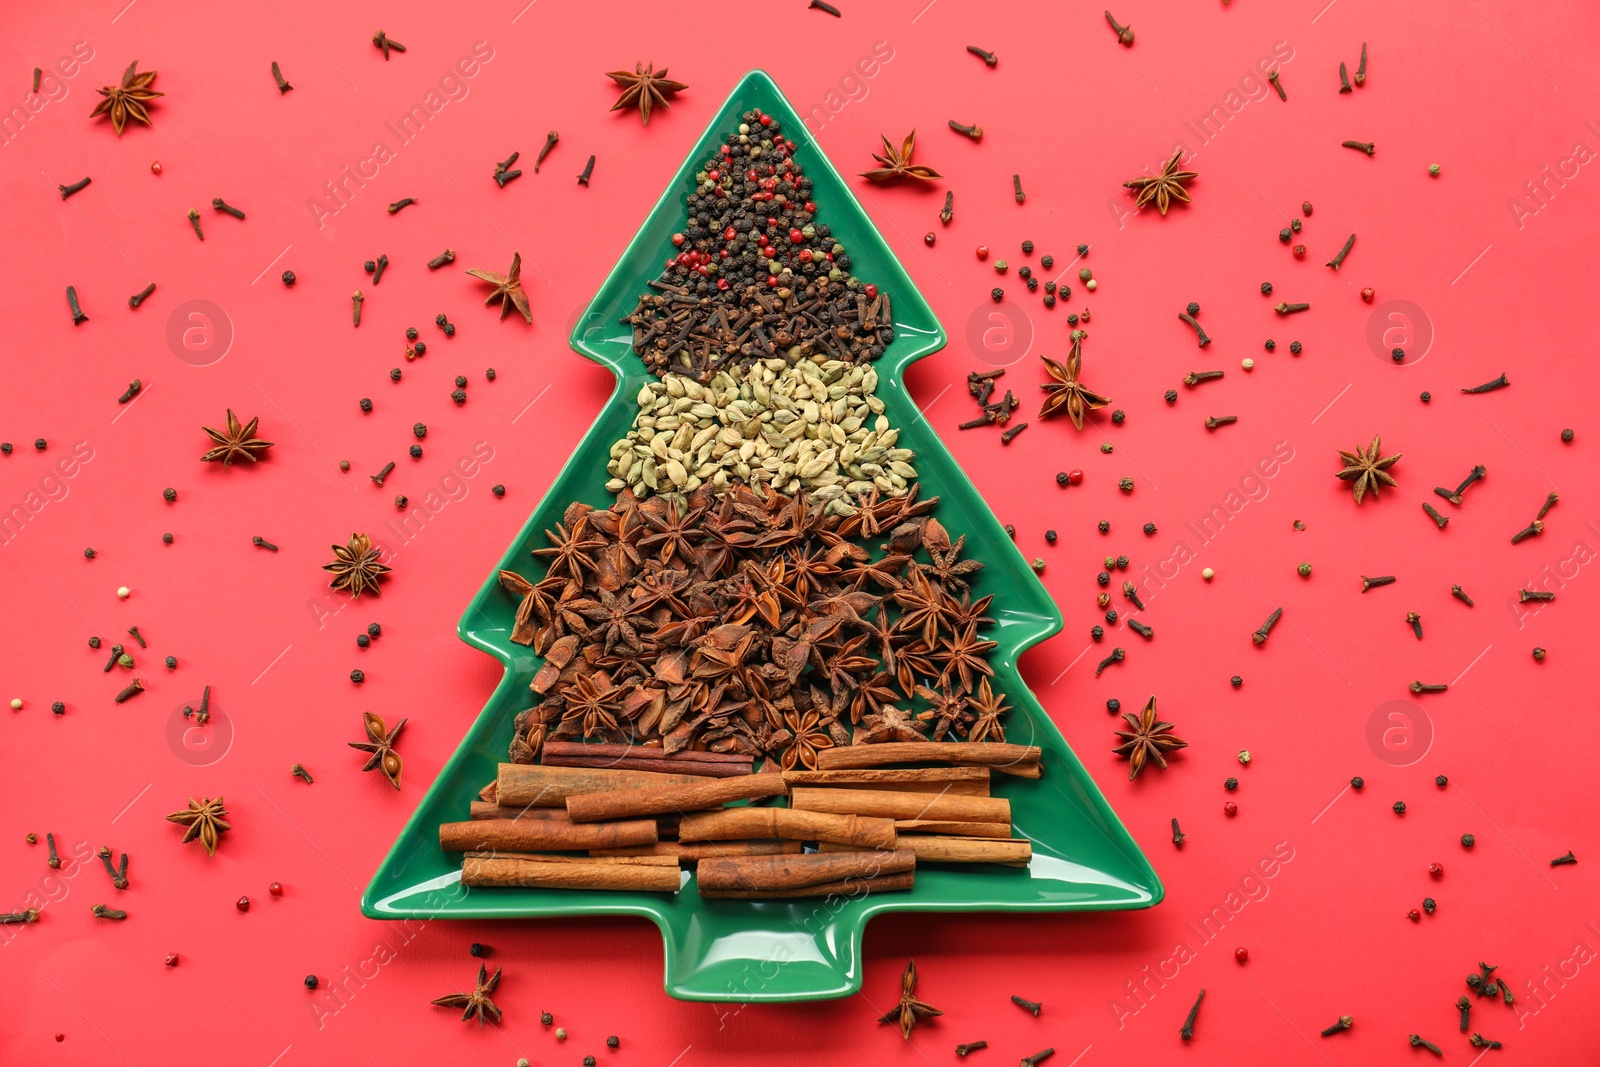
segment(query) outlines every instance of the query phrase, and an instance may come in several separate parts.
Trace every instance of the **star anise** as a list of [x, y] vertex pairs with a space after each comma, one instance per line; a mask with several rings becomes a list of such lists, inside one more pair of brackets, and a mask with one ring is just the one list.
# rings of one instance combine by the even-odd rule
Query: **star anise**
[[586, 518], [579, 518], [570, 527], [565, 523], [557, 522], [554, 531], [546, 530], [544, 535], [551, 543], [550, 547], [532, 550], [532, 555], [550, 560], [547, 574], [553, 576], [562, 576], [581, 582], [585, 572], [594, 572], [595, 562], [590, 553], [605, 546], [603, 539], [590, 536]]
[[918, 978], [914, 960], [911, 960], [902, 976], [902, 990], [898, 1004], [880, 1018], [880, 1022], [898, 1022], [904, 1039], [908, 1040], [913, 1028], [920, 1019], [943, 1015], [941, 1011], [916, 998], [915, 993]]
[[492, 1002], [491, 995], [498, 985], [503, 969], [499, 967], [493, 975], [489, 975], [485, 964], [481, 964], [475, 988], [471, 994], [456, 993], [432, 1000], [433, 1005], [465, 1009], [461, 1020], [468, 1021], [476, 1015], [481, 1029], [490, 1018], [499, 1023], [503, 1012]]
[[660, 72], [654, 71], [653, 62], [648, 65], [636, 62], [635, 72], [619, 71], [608, 72], [605, 76], [610, 78], [623, 89], [622, 94], [610, 110], [614, 111], [637, 106], [641, 115], [642, 125], [647, 126], [654, 107], [670, 108], [667, 97], [687, 88], [687, 84], [667, 79], [668, 70], [665, 66]]
[[967, 739], [972, 742], [990, 741], [1005, 742], [1004, 726], [999, 722], [1001, 715], [1012, 709], [1004, 703], [1004, 695], [993, 693], [989, 678], [980, 679], [976, 695], [969, 695], [966, 699], [976, 718], [967, 732]]
[[1083, 330], [1074, 330], [1071, 335], [1072, 345], [1065, 364], [1042, 355], [1041, 359], [1052, 380], [1040, 386], [1048, 394], [1039, 413], [1041, 418], [1053, 415], [1064, 406], [1076, 429], [1081, 430], [1086, 411], [1106, 406], [1112, 400], [1085, 388], [1080, 381], [1082, 357], [1082, 342], [1086, 334]]
[[620, 690], [612, 684], [609, 676], [603, 672], [579, 675], [571, 685], [562, 690], [568, 711], [561, 725], [564, 733], [581, 732], [586, 739], [598, 733], [616, 733], [620, 729], [615, 717], [620, 711]]
[[946, 734], [961, 734], [966, 721], [972, 717], [967, 710], [967, 698], [964, 691], [959, 690], [952, 692], [946, 685], [937, 690], [924, 686], [917, 686], [915, 693], [929, 702], [930, 708], [918, 714], [919, 720], [933, 724], [932, 740], [940, 741], [945, 739]]
[[515, 643], [529, 645], [533, 643], [536, 631], [535, 620], [542, 622], [549, 620], [554, 603], [566, 586], [566, 580], [559, 577], [547, 577], [537, 583], [532, 583], [516, 572], [501, 570], [498, 575], [501, 586], [509, 592], [522, 598], [517, 610], [510, 640]]
[[109, 113], [116, 134], [120, 136], [129, 118], [148, 126], [152, 124], [146, 104], [154, 99], [165, 95], [149, 88], [157, 75], [156, 71], [137, 72], [138, 61], [134, 60], [125, 70], [120, 85], [109, 86], [95, 90], [103, 97], [91, 113], [90, 118]]
[[346, 546], [331, 545], [336, 558], [321, 568], [334, 574], [330, 587], [336, 590], [349, 590], [355, 598], [368, 589], [376, 595], [379, 591], [378, 580], [382, 576], [393, 569], [379, 561], [380, 553], [367, 534], [352, 534]]
[[519, 312], [530, 326], [533, 321], [530, 303], [520, 280], [521, 262], [520, 252], [515, 252], [508, 273], [504, 274], [478, 269], [470, 269], [465, 272], [496, 286], [484, 303], [492, 304], [498, 299], [501, 304], [501, 320], [514, 308]]
[[911, 164], [915, 143], [915, 130], [906, 136], [898, 150], [880, 133], [885, 155], [872, 154], [882, 165], [860, 175], [875, 181], [884, 181], [902, 178], [914, 178], [922, 180], [931, 180], [941, 178], [940, 174], [927, 166]]
[[876, 714], [864, 716], [854, 738], [855, 744], [874, 744], [886, 742], [922, 742], [928, 740], [923, 731], [925, 727], [915, 716], [895, 706], [883, 706]]
[[914, 634], [919, 632], [924, 643], [931, 646], [935, 643], [940, 619], [943, 613], [943, 594], [920, 569], [910, 574], [907, 586], [894, 592], [893, 599], [904, 611], [897, 623], [900, 632]]
[[1124, 187], [1136, 190], [1136, 207], [1142, 207], [1153, 201], [1162, 215], [1166, 214], [1172, 200], [1191, 202], [1191, 198], [1184, 188], [1185, 183], [1197, 177], [1197, 173], [1177, 170], [1182, 154], [1181, 149], [1164, 165], [1160, 174], [1153, 177], [1142, 177], [1123, 182]]
[[385, 722], [381, 717], [371, 712], [365, 712], [363, 718], [368, 741], [347, 743], [350, 747], [370, 753], [370, 757], [361, 770], [380, 769], [397, 791], [401, 788], [402, 760], [392, 748], [408, 719], [403, 719], [391, 730], [387, 729]]
[[231, 825], [225, 820], [228, 814], [223, 802], [223, 796], [205, 798], [199, 801], [191, 797], [187, 808], [167, 815], [167, 820], [187, 827], [181, 843], [188, 843], [198, 838], [210, 857], [215, 855], [221, 832], [231, 830]]
[[1335, 474], [1340, 479], [1354, 482], [1353, 494], [1356, 504], [1360, 503], [1364, 495], [1369, 489], [1376, 498], [1380, 484], [1396, 487], [1396, 480], [1387, 471], [1402, 455], [1396, 454], [1380, 458], [1380, 437], [1375, 435], [1370, 445], [1364, 450], [1359, 448], [1354, 452], [1338, 451], [1345, 468]]
[[924, 568], [947, 592], [958, 595], [970, 589], [966, 576], [980, 570], [984, 565], [979, 561], [959, 559], [965, 540], [964, 534], [953, 542], [945, 528], [935, 518], [929, 518], [924, 526], [922, 542], [933, 562]]
[[971, 691], [973, 677], [978, 674], [992, 675], [993, 669], [987, 661], [987, 654], [996, 647], [997, 642], [978, 638], [975, 625], [970, 625], [965, 629], [946, 638], [937, 649], [937, 655], [946, 663], [940, 684], [949, 684], [959, 677], [960, 681], [959, 692]]
[[698, 557], [693, 543], [700, 540], [699, 521], [702, 511], [692, 507], [681, 509], [676, 499], [667, 502], [664, 509], [658, 506], [644, 512], [644, 519], [654, 532], [639, 539], [639, 547], [655, 552], [662, 563], [668, 563], [675, 557], [689, 564], [695, 563]]
[[816, 751], [833, 747], [834, 743], [827, 729], [822, 709], [814, 706], [805, 712], [789, 711], [783, 717], [783, 724], [792, 737], [780, 760], [783, 770], [793, 770], [798, 765], [808, 769], [816, 769]]
[[1164, 770], [1167, 765], [1163, 753], [1187, 747], [1187, 743], [1172, 735], [1173, 724], [1156, 720], [1156, 699], [1153, 695], [1137, 717], [1132, 712], [1124, 712], [1123, 716], [1131, 731], [1114, 731], [1125, 742], [1114, 748], [1114, 752], [1130, 761], [1129, 781], [1137, 777], [1151, 759]]
[[244, 459], [254, 462], [274, 443], [256, 438], [255, 434], [260, 418], [252, 418], [248, 424], [242, 425], [230, 407], [226, 415], [226, 433], [207, 427], [201, 427], [216, 445], [201, 456], [202, 461], [213, 462], [221, 461], [227, 467], [236, 459]]

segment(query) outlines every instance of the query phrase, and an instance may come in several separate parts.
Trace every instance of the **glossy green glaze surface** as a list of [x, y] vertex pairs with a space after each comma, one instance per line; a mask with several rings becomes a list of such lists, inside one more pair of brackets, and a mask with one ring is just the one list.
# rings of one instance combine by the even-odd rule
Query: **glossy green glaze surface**
[[[1151, 907], [1164, 893], [1153, 870], [1017, 672], [1021, 652], [1061, 629], [1061, 614], [978, 493], [915, 406], [901, 381], [906, 366], [947, 343], [938, 321], [843, 180], [813, 143], [802, 121], [765, 72], [752, 71], [742, 79], [674, 178], [573, 332], [572, 348], [614, 371], [618, 387], [564, 469], [473, 600], [457, 626], [461, 639], [501, 660], [506, 672], [479, 717], [420, 804], [362, 896], [362, 911], [372, 918], [554, 918], [584, 915], [638, 915], [656, 923], [665, 941], [665, 990], [682, 999], [738, 1002], [818, 999], [850, 995], [861, 987], [861, 939], [867, 920], [884, 912], [1113, 910]], [[915, 450], [923, 495], [941, 498], [935, 513], [954, 535], [967, 535], [966, 555], [984, 562], [973, 595], [993, 594], [995, 689], [1010, 698], [1006, 740], [1042, 747], [1045, 775], [1037, 781], [996, 775], [994, 792], [1011, 800], [1016, 832], [1034, 841], [1031, 867], [928, 867], [917, 872], [914, 891], [853, 899], [762, 903], [701, 900], [688, 874], [677, 896], [531, 889], [462, 889], [459, 856], [438, 850], [437, 824], [461, 819], [508, 749], [515, 713], [531, 704], [528, 684], [542, 660], [508, 640], [517, 601], [499, 587], [494, 572], [503, 566], [537, 581], [544, 566], [529, 555], [572, 500], [607, 507], [613, 498], [604, 489], [609, 447], [632, 426], [636, 396], [649, 374], [631, 349], [631, 330], [621, 323], [671, 250], [670, 236], [683, 226], [696, 170], [752, 107], [778, 118], [813, 183], [820, 218], [852, 255], [854, 273], [892, 295], [896, 335], [878, 367], [880, 396], [904, 446]]]

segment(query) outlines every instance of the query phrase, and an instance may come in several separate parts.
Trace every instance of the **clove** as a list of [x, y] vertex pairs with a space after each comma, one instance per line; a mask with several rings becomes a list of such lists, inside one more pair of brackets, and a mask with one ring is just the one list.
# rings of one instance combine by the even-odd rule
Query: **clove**
[[1189, 1011], [1184, 1024], [1180, 1032], [1180, 1038], [1185, 1041], [1192, 1039], [1194, 1026], [1200, 1007], [1205, 995], [1205, 989], [1201, 987], [1198, 997]]
[[97, 904], [92, 906], [91, 913], [94, 917], [115, 920], [123, 920], [127, 918], [127, 912], [110, 908], [102, 904]]
[[1363, 142], [1352, 140], [1341, 141], [1341, 146], [1362, 151], [1370, 157], [1375, 154], [1375, 143], [1371, 142]]
[[1354, 77], [1354, 83], [1358, 86], [1362, 86], [1366, 79], [1367, 55], [1367, 44], [1363, 41], [1361, 49], [1361, 56], [1357, 72]]
[[981, 140], [983, 136], [983, 131], [981, 127], [975, 124], [968, 126], [951, 119], [948, 122], [949, 127], [957, 132], [965, 135], [975, 141]]
[[296, 777], [301, 779], [308, 784], [312, 783], [313, 779], [310, 773], [300, 763], [294, 763], [291, 767], [291, 774]]
[[200, 221], [200, 216], [197, 209], [191, 208], [187, 214], [198, 239], [204, 240], [203, 232]]
[[1356, 239], [1356, 234], [1352, 233], [1347, 239], [1340, 251], [1333, 259], [1326, 264], [1329, 267], [1336, 270], [1340, 268], [1343, 262], [1353, 247]]
[[1171, 820], [1172, 832], [1172, 842], [1175, 847], [1181, 848], [1186, 836], [1179, 827], [1178, 819], [1174, 816]]
[[293, 90], [293, 86], [284, 79], [277, 61], [271, 62], [271, 72], [275, 81], [280, 94]]
[[953, 215], [953, 191], [947, 191], [944, 206], [940, 213], [940, 218], [942, 223], [947, 225], [952, 221]]
[[1476, 394], [1489, 392], [1508, 387], [1510, 383], [1506, 374], [1502, 372], [1497, 378], [1474, 387], [1464, 387], [1460, 391], [1465, 394]]
[[1337, 1033], [1351, 1029], [1353, 1022], [1353, 1017], [1346, 1015], [1339, 1017], [1335, 1023], [1320, 1032], [1323, 1037], [1332, 1036]]
[[245, 213], [241, 210], [233, 206], [228, 204], [220, 198], [213, 198], [212, 203], [213, 209], [218, 212], [227, 214], [240, 220], [245, 219]]
[[1280, 303], [1273, 308], [1277, 314], [1285, 316], [1307, 310], [1312, 306], [1308, 303]]
[[1411, 626], [1417, 639], [1422, 639], [1423, 635], [1419, 613], [1414, 611], [1406, 613], [1406, 623]]
[[1013, 994], [1009, 997], [1013, 1003], [1032, 1013], [1033, 1017], [1038, 1017], [1042, 1010], [1042, 1002], [1032, 1002], [1018, 995]]
[[1220, 416], [1222, 417], [1213, 416], [1207, 417], [1204, 424], [1207, 430], [1214, 430], [1220, 426], [1230, 424], [1237, 421], [1237, 416]]
[[984, 61], [987, 66], [992, 67], [996, 66], [998, 60], [995, 54], [975, 46], [970, 45], [966, 47], [966, 51], [979, 57]]
[[1348, 76], [1346, 64], [1341, 60], [1339, 67], [1341, 86], [1339, 93], [1344, 94], [1353, 92]]
[[454, 261], [455, 255], [453, 249], [447, 248], [439, 255], [428, 261], [426, 265], [431, 270], [436, 270]]
[[1179, 318], [1193, 328], [1197, 334], [1198, 342], [1198, 347], [1204, 348], [1210, 344], [1211, 340], [1196, 319], [1186, 311], [1179, 312]]
[[1134, 42], [1135, 37], [1131, 26], [1120, 25], [1107, 9], [1104, 14], [1107, 21], [1121, 44], [1125, 46], [1131, 46]]
[[130, 307], [137, 309], [154, 291], [156, 287], [155, 283], [151, 282], [144, 289], [130, 297], [128, 302]]
[[419, 202], [418, 198], [406, 197], [388, 205], [387, 212], [392, 215], [407, 207]]
[[114, 702], [120, 704], [125, 702], [140, 692], [144, 689], [141, 679], [135, 678], [127, 686], [114, 697]]
[[1014, 174], [1013, 178], [1014, 196], [1016, 203], [1021, 204], [1025, 201], [1026, 196], [1021, 187], [1020, 178], [1020, 174]]
[[1439, 692], [1445, 692], [1448, 688], [1448, 684], [1428, 684], [1418, 681], [1414, 681], [1409, 684], [1409, 688], [1412, 693], [1417, 694]]
[[1379, 576], [1370, 578], [1362, 574], [1361, 578], [1362, 592], [1368, 591], [1369, 589], [1393, 584], [1396, 580], [1395, 576]]
[[559, 135], [558, 131], [552, 130], [547, 134], [547, 139], [536, 158], [534, 169], [536, 175], [545, 158], [551, 150], [559, 141]]
[[971, 1052], [983, 1049], [988, 1047], [988, 1042], [983, 1040], [968, 1043], [958, 1044], [955, 1049], [957, 1056], [964, 1057]]
[[594, 155], [591, 154], [582, 173], [577, 177], [578, 184], [588, 187], [596, 159]]
[[142, 390], [142, 383], [140, 379], [135, 379], [130, 382], [128, 387], [118, 399], [118, 404], [125, 404], [132, 400]]
[[1424, 502], [1421, 507], [1436, 524], [1437, 528], [1444, 529], [1449, 521], [1449, 517], [1442, 514], [1428, 502]]
[[1224, 372], [1220, 370], [1213, 371], [1191, 371], [1183, 379], [1183, 384], [1192, 387], [1203, 382], [1224, 377]]
[[1145, 607], [1141, 601], [1136, 587], [1132, 582], [1126, 581], [1123, 583], [1122, 590], [1125, 598], [1134, 604], [1137, 609], [1144, 610]]
[[74, 184], [66, 185], [58, 185], [58, 190], [63, 201], [91, 184], [92, 178], [87, 176]]
[[1261, 645], [1266, 642], [1273, 628], [1281, 618], [1283, 614], [1283, 608], [1276, 608], [1260, 627], [1252, 633], [1252, 640], [1254, 644]]
[[1437, 1056], [1443, 1057], [1443, 1051], [1436, 1045], [1422, 1038], [1418, 1035], [1413, 1033], [1409, 1035], [1409, 1041], [1411, 1046], [1425, 1048], [1432, 1052]]
[[354, 327], [359, 327], [361, 319], [362, 305], [365, 298], [359, 289], [352, 294], [353, 308], [352, 314]]
[[1279, 70], [1275, 69], [1272, 71], [1268, 72], [1266, 76], [1281, 100], [1286, 102], [1287, 98], [1286, 92], [1281, 84], [1281, 74]]
[[1097, 677], [1109, 666], [1115, 663], [1120, 663], [1125, 659], [1126, 653], [1125, 649], [1119, 646], [1113, 649], [1112, 653], [1107, 657], [1098, 663], [1095, 672]]
[[72, 316], [72, 324], [75, 326], [84, 322], [88, 321], [88, 316], [82, 311], [74, 285], [67, 285], [66, 290], [66, 296]]

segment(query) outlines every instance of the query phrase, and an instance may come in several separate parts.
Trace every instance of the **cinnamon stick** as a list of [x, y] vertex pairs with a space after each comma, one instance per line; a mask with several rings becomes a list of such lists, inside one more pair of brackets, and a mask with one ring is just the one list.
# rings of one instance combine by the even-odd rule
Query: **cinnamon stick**
[[671, 857], [683, 866], [695, 866], [700, 860], [711, 857], [759, 856], [802, 853], [802, 842], [793, 840], [751, 840], [747, 841], [716, 841], [689, 843], [678, 841], [662, 841], [655, 844], [609, 849], [591, 849], [589, 855], [597, 857]]
[[1037, 779], [1042, 777], [1041, 763], [1037, 761], [1012, 763], [988, 764], [961, 763], [957, 766], [985, 766], [994, 772], [1022, 778]]
[[547, 767], [536, 765], [501, 763], [497, 777], [496, 802], [505, 807], [563, 807], [568, 796], [631, 789], [653, 789], [670, 785], [694, 784], [710, 780], [702, 777], [641, 771], [588, 768]]
[[958, 822], [988, 822], [1010, 824], [1010, 801], [1000, 797], [981, 797], [858, 789], [837, 789], [798, 787], [792, 790], [789, 803], [793, 809], [907, 820], [931, 819]]
[[463, 861], [461, 883], [470, 887], [531, 887], [592, 890], [659, 892], [676, 893], [682, 877], [678, 868], [630, 864], [577, 862], [563, 863], [532, 861], [520, 858], [468, 858]]
[[786, 787], [781, 775], [753, 775], [650, 789], [629, 789], [569, 796], [566, 803], [567, 810], [574, 822], [585, 823], [677, 812], [686, 812], [718, 807], [729, 801], [784, 795]]
[[[543, 766], [603, 768], [693, 775], [711, 778], [723, 778], [754, 774], [752, 763], [682, 761], [665, 759], [640, 759], [579, 754], [575, 755], [552, 755], [546, 750], [542, 757]], [[587, 745], [576, 745], [580, 748], [599, 747]]]
[[786, 809], [742, 807], [715, 812], [686, 815], [679, 826], [679, 839], [684, 842], [777, 838], [804, 841], [825, 841], [858, 849], [894, 848], [896, 838], [892, 820]]
[[578, 850], [648, 844], [658, 841], [657, 825], [653, 819], [582, 825], [554, 820], [498, 819], [445, 823], [440, 826], [440, 846], [443, 851], [463, 852], [476, 851], [514, 852]]
[[842, 746], [820, 750], [817, 754], [818, 770], [827, 770], [869, 767], [908, 762], [926, 762], [983, 765], [999, 771], [1012, 764], [1038, 763], [1042, 754], [1039, 747], [993, 742], [888, 742], [884, 743]]
[[492, 802], [474, 801], [470, 805], [469, 818], [475, 820], [498, 819], [524, 819], [571, 822], [563, 808], [518, 808], [502, 807]]
[[880, 769], [851, 769], [820, 771], [788, 771], [783, 773], [791, 788], [798, 785], [843, 788], [888, 789], [900, 791], [939, 792], [963, 795], [988, 796], [990, 792], [990, 773], [987, 767], [951, 766], [946, 767]]
[[[993, 839], [906, 834], [899, 837], [897, 847], [910, 850], [916, 853], [919, 865], [929, 863], [990, 863], [1018, 867], [1027, 866], [1031, 858], [1031, 841], [1024, 839]], [[838, 851], [842, 847], [824, 843], [818, 846], [821, 853]]]
[[672, 856], [639, 855], [597, 856], [592, 853], [586, 856], [563, 853], [525, 852], [508, 853], [496, 852], [467, 852], [463, 857], [470, 859], [493, 859], [500, 858], [525, 860], [533, 862], [580, 863], [619, 863], [643, 866], [666, 867], [677, 866], [677, 861]]
[[817, 853], [808, 854], [730, 858], [704, 858], [699, 865], [696, 878], [701, 895], [737, 890], [789, 890], [850, 879], [867, 879], [914, 871], [917, 857], [909, 850]]
[[895, 820], [896, 833], [913, 833], [963, 836], [996, 839], [1008, 839], [1012, 830], [1009, 824], [996, 822], [956, 822], [933, 820]]
[[480, 790], [478, 794], [479, 799], [491, 803], [495, 803], [497, 794], [497, 781], [491, 781]]
[[773, 900], [838, 896], [853, 898], [871, 894], [893, 891], [908, 891], [914, 887], [914, 871], [899, 874], [885, 875], [875, 878], [849, 879], [786, 890], [737, 890], [701, 892], [702, 899]]

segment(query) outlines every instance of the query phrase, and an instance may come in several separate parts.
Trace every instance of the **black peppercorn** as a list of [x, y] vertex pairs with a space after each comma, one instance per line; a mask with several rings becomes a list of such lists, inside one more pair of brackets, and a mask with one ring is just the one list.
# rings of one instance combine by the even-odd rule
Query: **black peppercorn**
[[63, 702], [57, 701], [52, 704], [51, 709], [54, 714], [59, 715], [63, 715], [65, 711], [65, 706]]
[[1474, 847], [1475, 843], [1475, 836], [1469, 832], [1461, 836], [1460, 840], [1463, 847], [1470, 848]]
[[1053, 544], [1057, 542], [1058, 538], [1057, 531], [1050, 529], [1045, 531], [1044, 535], [1047, 542]]
[[365, 413], [370, 413], [373, 409], [373, 401], [369, 398], [361, 398], [359, 405], [360, 409]]
[[419, 440], [425, 438], [427, 431], [426, 423], [418, 422], [412, 428], [414, 436]]
[[412, 347], [415, 355], [418, 356], [423, 356], [426, 352], [426, 343], [421, 341], [416, 341]]
[[1435, 784], [1440, 788], [1445, 788], [1448, 783], [1448, 777], [1442, 774], [1435, 777]]
[[1174, 390], [1170, 390], [1170, 389], [1165, 392], [1164, 397], [1166, 403], [1170, 405], [1175, 404], [1178, 398], [1178, 393]]
[[1052, 255], [1046, 254], [1041, 257], [1041, 266], [1048, 270], [1054, 267], [1054, 259]]
[[1270, 338], [1264, 342], [1265, 351], [1275, 351], [1276, 345], [1276, 341]]
[[1569, 428], [1565, 428], [1560, 433], [1560, 440], [1565, 443], [1569, 443], [1575, 438], [1575, 432]]
[[1235, 675], [1230, 678], [1230, 683], [1234, 688], [1238, 688], [1242, 687], [1243, 681], [1242, 676], [1238, 675]]
[[1229, 791], [1233, 791], [1237, 789], [1238, 785], [1238, 780], [1234, 777], [1230, 777], [1225, 780], [1224, 785], [1225, 789]]
[[399, 382], [402, 376], [402, 371], [400, 367], [395, 367], [390, 370], [389, 375], [392, 381]]
[[586, 1055], [582, 1062], [583, 1067], [596, 1067], [596, 1058], [592, 1055]]
[[292, 287], [296, 281], [296, 274], [291, 270], [285, 270], [282, 274], [282, 281], [285, 286]]
[[1271, 295], [1273, 288], [1272, 283], [1270, 281], [1261, 283], [1260, 290], [1263, 295]]
[[1397, 347], [1391, 350], [1391, 359], [1395, 362], [1400, 362], [1404, 360], [1405, 356], [1405, 352], [1403, 348]]
[[1296, 340], [1291, 342], [1290, 347], [1291, 354], [1298, 355], [1302, 352], [1302, 343]]
[[1157, 531], [1157, 527], [1155, 523], [1151, 522], [1147, 522], [1143, 527], [1143, 532], [1147, 535], [1154, 535]]
[[1005, 524], [1003, 528], [1008, 537], [1015, 541], [1016, 532], [1014, 524]]
[[446, 338], [453, 337], [457, 327], [451, 323], [447, 322], [441, 325], [442, 332], [446, 335]]
[[173, 543], [173, 534], [169, 533], [163, 533], [162, 540], [164, 544], [169, 544]]
[[1303, 226], [1303, 222], [1297, 218], [1291, 220], [1290, 227], [1294, 233], [1301, 233]]
[[1420, 401], [1425, 404], [1431, 402], [1431, 392], [1425, 391], [1420, 394]]
[[1280, 242], [1287, 243], [1292, 240], [1293, 234], [1292, 230], [1286, 227], [1281, 229], [1278, 236]]
[[1186, 312], [1191, 316], [1197, 316], [1200, 311], [1200, 305], [1196, 302], [1190, 302], [1186, 308]]
[[459, 388], [452, 391], [450, 395], [451, 399], [458, 405], [464, 404], [467, 398], [464, 390]]
[[1039, 284], [1038, 278], [1026, 278], [1026, 283], [1027, 287], [1030, 292], [1037, 291]]
[[350, 672], [350, 680], [356, 684], [362, 684], [365, 680], [365, 676], [363, 671], [357, 669]]
[[496, 372], [494, 368], [491, 367], [486, 369], [485, 374], [486, 379], [493, 382], [496, 378]]
[[1397, 801], [1393, 803], [1392, 808], [1397, 815], [1406, 813], [1406, 805], [1404, 801]]
[[171, 656], [167, 656], [164, 661], [165, 666], [169, 669], [175, 669], [177, 666], [177, 661], [175, 657]]
[[395, 505], [397, 509], [404, 510], [408, 505], [408, 498], [403, 494], [395, 496]]
[[1055, 480], [1058, 485], [1065, 486], [1069, 484], [1069, 476], [1067, 472], [1064, 471], [1056, 473]]
[[1077, 247], [1077, 252], [1080, 256], [1089, 254], [1089, 245], [1085, 243], [1080, 243]]
[[370, 274], [375, 272], [376, 268], [376, 263], [372, 260], [368, 260], [363, 263], [363, 268], [365, 272]]
[[1102, 627], [1097, 624], [1091, 627], [1090, 635], [1093, 640], [1097, 642], [1101, 641], [1104, 635], [1104, 631]]
[[316, 975], [307, 975], [304, 980], [305, 987], [310, 990], [318, 989], [319, 981]]
[[0, 442], [0, 454], [10, 455], [13, 451], [13, 445], [9, 442]]
[[491, 487], [491, 492], [498, 497], [502, 497], [505, 495], [506, 489], [503, 484], [497, 484]]
[[375, 638], [381, 635], [382, 631], [380, 624], [374, 622], [368, 625], [367, 630], [368, 635]]
[[472, 943], [469, 947], [469, 953], [472, 957], [477, 958], [483, 957], [487, 955], [488, 951], [487, 947], [480, 943]]
[[1034, 250], [1034, 243], [1030, 240], [1024, 240], [1021, 244], [1021, 248], [1024, 254], [1031, 255]]
[[455, 379], [455, 385], [459, 388], [463, 388], [468, 385], [468, 380], [465, 376], [459, 375]]
[[1110, 573], [1103, 571], [1097, 574], [1096, 582], [1103, 587], [1108, 586], [1111, 578]]
[[994, 302], [999, 302], [1003, 299], [1004, 293], [1003, 289], [999, 287], [996, 287], [991, 290], [990, 296]]
[[1429, 914], [1433, 914], [1437, 907], [1437, 903], [1432, 897], [1424, 898], [1422, 903], [1424, 911]]
[[618, 1037], [615, 1034], [607, 1037], [606, 1042], [606, 1046], [611, 1049], [615, 1049], [619, 1047], [620, 1042]]
[[409, 453], [413, 459], [420, 459], [423, 455], [423, 450], [421, 445], [417, 444], [412, 444], [409, 449]]
[[1113, 625], [1116, 623], [1119, 616], [1116, 609], [1110, 609], [1105, 612], [1104, 618], [1106, 622]]
[[34, 447], [39, 451], [44, 451], [47, 447], [47, 440], [41, 437], [35, 440]]
[[1068, 319], [1067, 319], [1069, 326], [1076, 326], [1079, 320], [1077, 314], [1069, 314]]
[[415, 341], [418, 337], [419, 333], [416, 327], [408, 327], [405, 332], [406, 339], [409, 341]]
[[1057, 298], [1052, 294], [1047, 293], [1043, 298], [1043, 303], [1046, 308], [1052, 308], [1055, 306]]
[[1350, 784], [1353, 789], [1359, 790], [1364, 787], [1364, 779], [1358, 776], [1350, 779]]
[[553, 1022], [553, 1018], [552, 1014], [546, 1011], [541, 1013], [540, 1020], [541, 1024], [547, 1026], [551, 1025]]
[[357, 635], [356, 640], [358, 647], [363, 648], [369, 647], [370, 643], [370, 638], [364, 633]]
[[1126, 418], [1126, 414], [1124, 410], [1120, 409], [1115, 409], [1111, 414], [1111, 419], [1113, 423], [1119, 425], [1125, 422]]
[[91, 547], [86, 547], [84, 550], [84, 557], [90, 559], [94, 559], [96, 555], [96, 551]]
[[168, 502], [174, 502], [177, 498], [177, 492], [175, 488], [169, 487], [163, 490], [162, 495], [164, 500]]

